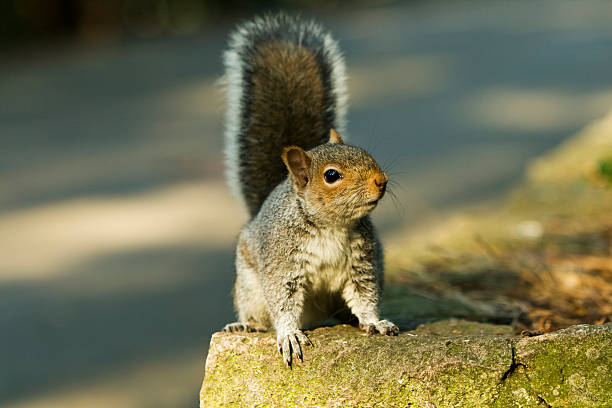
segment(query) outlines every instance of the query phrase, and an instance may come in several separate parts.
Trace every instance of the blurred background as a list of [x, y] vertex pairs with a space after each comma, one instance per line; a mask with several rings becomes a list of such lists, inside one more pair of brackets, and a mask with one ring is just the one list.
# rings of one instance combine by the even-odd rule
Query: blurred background
[[0, 0], [0, 364], [0, 407], [195, 407], [210, 335], [232, 319], [233, 243], [244, 217], [223, 183], [222, 141], [224, 98], [218, 83], [227, 34], [236, 23], [259, 11], [285, 9], [316, 17], [333, 30], [345, 53], [349, 76], [350, 103], [347, 138], [372, 152], [395, 179], [396, 203], [389, 199], [374, 213], [384, 242], [422, 223], [498, 196], [520, 180], [526, 163], [554, 147], [612, 107], [612, 4], [608, 0], [454, 1], [309, 1], [271, 0], [265, 2], [196, 0]]

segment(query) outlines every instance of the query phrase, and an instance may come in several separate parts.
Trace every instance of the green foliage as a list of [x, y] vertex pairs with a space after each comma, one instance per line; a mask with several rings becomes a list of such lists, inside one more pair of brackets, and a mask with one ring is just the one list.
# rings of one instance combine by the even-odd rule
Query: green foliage
[[608, 158], [604, 159], [601, 159], [598, 164], [598, 169], [599, 173], [607, 182], [612, 184], [612, 158]]

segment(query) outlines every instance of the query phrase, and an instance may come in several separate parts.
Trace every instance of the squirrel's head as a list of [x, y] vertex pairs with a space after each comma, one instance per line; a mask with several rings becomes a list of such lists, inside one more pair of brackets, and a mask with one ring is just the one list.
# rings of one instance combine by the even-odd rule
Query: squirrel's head
[[303, 202], [305, 211], [320, 220], [334, 223], [351, 221], [362, 217], [372, 211], [385, 193], [388, 177], [371, 156], [362, 149], [344, 144], [337, 132], [331, 129], [329, 142], [306, 151], [296, 146], [285, 147], [282, 156], [296, 191]]

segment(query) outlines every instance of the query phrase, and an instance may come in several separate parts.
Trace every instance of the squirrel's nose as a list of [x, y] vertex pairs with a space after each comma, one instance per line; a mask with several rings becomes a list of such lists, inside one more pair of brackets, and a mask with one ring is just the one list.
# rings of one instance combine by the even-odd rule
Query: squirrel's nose
[[388, 176], [383, 172], [381, 172], [376, 174], [373, 178], [373, 182], [374, 184], [378, 189], [381, 193], [384, 193], [388, 180]]

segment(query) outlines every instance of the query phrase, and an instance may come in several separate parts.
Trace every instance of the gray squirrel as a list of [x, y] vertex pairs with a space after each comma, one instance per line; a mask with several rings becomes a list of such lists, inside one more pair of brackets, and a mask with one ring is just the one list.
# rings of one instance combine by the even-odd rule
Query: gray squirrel
[[345, 321], [356, 317], [360, 327], [368, 333], [395, 335], [400, 331], [394, 323], [379, 318], [378, 308], [383, 283], [383, 261], [382, 248], [368, 215], [385, 193], [388, 177], [371, 156], [364, 150], [345, 144], [334, 128], [343, 133], [346, 108], [345, 71], [343, 58], [334, 39], [319, 24], [281, 13], [256, 18], [237, 27], [230, 38], [229, 47], [224, 56], [228, 104], [225, 133], [227, 174], [230, 186], [248, 209], [249, 221], [240, 232], [236, 252], [236, 279], [234, 289], [234, 302], [239, 321], [225, 325], [224, 331], [250, 331], [274, 328], [277, 334], [277, 346], [286, 365], [291, 366], [293, 353], [303, 361], [302, 346], [312, 344], [301, 329], [330, 318]]

